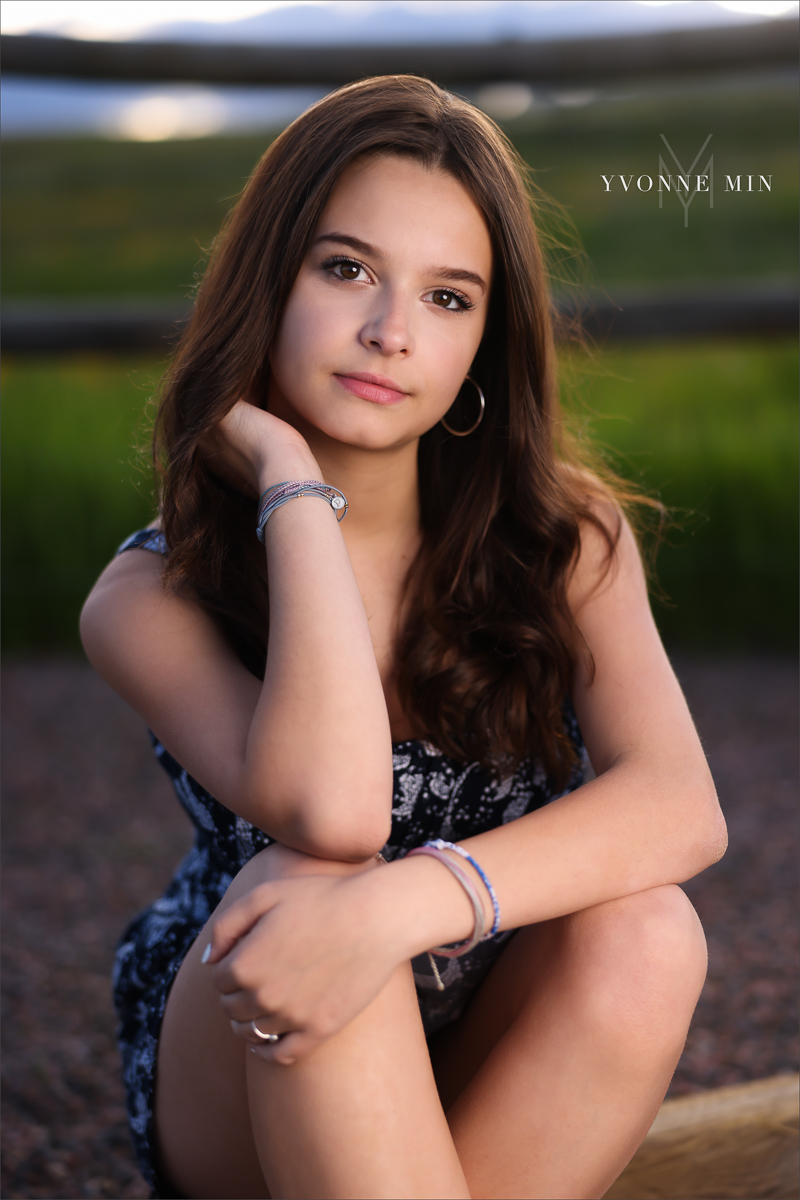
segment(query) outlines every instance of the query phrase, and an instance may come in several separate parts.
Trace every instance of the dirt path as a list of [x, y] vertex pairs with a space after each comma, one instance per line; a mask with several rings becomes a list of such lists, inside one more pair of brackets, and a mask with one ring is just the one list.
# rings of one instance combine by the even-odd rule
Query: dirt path
[[[2, 1193], [4, 1197], [147, 1197], [128, 1142], [116, 1052], [108, 976], [115, 942], [127, 918], [157, 896], [189, 842], [188, 824], [152, 756], [140, 721], [81, 662], [44, 660], [6, 664], [3, 683], [3, 1160]], [[678, 670], [702, 734], [730, 825], [731, 849], [723, 861], [686, 887], [706, 927], [710, 949], [710, 973], [671, 1093], [676, 1094], [797, 1069], [796, 983], [797, 963], [797, 673], [794, 663], [754, 658], [727, 663], [678, 662]]]

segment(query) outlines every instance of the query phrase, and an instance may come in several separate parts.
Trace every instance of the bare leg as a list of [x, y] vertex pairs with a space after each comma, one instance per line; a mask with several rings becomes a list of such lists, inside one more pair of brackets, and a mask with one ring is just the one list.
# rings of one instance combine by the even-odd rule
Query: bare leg
[[[363, 1013], [306, 1059], [290, 1067], [267, 1062], [248, 1052], [248, 1044], [233, 1034], [200, 958], [207, 938], [201, 935], [180, 970], [167, 1005], [159, 1051], [156, 1117], [162, 1165], [178, 1187], [191, 1197], [376, 1197], [465, 1197], [469, 1194], [436, 1089], [409, 965], [404, 965]], [[225, 906], [263, 880], [308, 871], [342, 872], [359, 868], [313, 860], [273, 847], [257, 856], [239, 874], [223, 900]]]
[[602, 1196], [633, 1154], [656, 1115], [681, 1052], [706, 970], [705, 942], [697, 916], [679, 887], [660, 887], [518, 932], [458, 1025], [445, 1031], [433, 1053], [441, 1090], [451, 1127], [472, 1197], [590, 1198]]
[[[191, 1196], [267, 1196], [294, 1197], [594, 1197], [601, 1196], [635, 1150], [655, 1115], [680, 1052], [706, 967], [702, 932], [688, 901], [678, 888], [660, 888], [518, 932], [463, 1018], [440, 1039], [434, 1053], [441, 1092], [446, 1104], [462, 1172], [437, 1098], [409, 971], [402, 968], [360, 1018], [304, 1061], [288, 1069], [256, 1058], [231, 1032], [199, 961], [202, 936], [178, 978], [168, 1008], [160, 1052], [157, 1119], [164, 1166], [180, 1188]], [[267, 851], [241, 872], [225, 900], [229, 901], [275, 871], [277, 859]], [[318, 862], [306, 859], [306, 869], [320, 870]], [[326, 870], [352, 870], [329, 863]]]

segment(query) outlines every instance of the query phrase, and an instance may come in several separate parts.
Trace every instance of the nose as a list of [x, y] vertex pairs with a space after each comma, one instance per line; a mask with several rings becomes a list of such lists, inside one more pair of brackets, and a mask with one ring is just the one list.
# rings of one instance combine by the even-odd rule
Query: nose
[[377, 297], [375, 307], [360, 331], [360, 339], [363, 345], [371, 350], [377, 350], [386, 357], [397, 355], [407, 356], [413, 352], [414, 346], [408, 303], [404, 297], [398, 294], [384, 293]]

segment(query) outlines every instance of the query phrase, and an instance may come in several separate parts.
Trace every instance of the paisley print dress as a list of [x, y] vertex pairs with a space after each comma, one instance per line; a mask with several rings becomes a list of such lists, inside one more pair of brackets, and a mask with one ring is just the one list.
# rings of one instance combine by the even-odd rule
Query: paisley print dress
[[[195, 828], [195, 844], [178, 868], [164, 895], [135, 917], [124, 932], [116, 953], [113, 983], [115, 1003], [120, 1021], [118, 1032], [130, 1126], [141, 1170], [156, 1196], [177, 1196], [174, 1187], [159, 1173], [154, 1151], [154, 1089], [159, 1033], [171, 985], [187, 953], [239, 870], [273, 839], [228, 809], [192, 778], [151, 733], [155, 753], [171, 779], [177, 797]], [[583, 783], [586, 758], [574, 712], [568, 702], [564, 709], [565, 728], [579, 755], [566, 789], [557, 790], [539, 765], [526, 759], [514, 775], [498, 782], [475, 765], [457, 762], [423, 741], [411, 740], [393, 744], [394, 783], [391, 836], [382, 853], [390, 863], [434, 837], [457, 841], [508, 823], [574, 789]], [[482, 943], [462, 958], [437, 960], [445, 991], [438, 990], [426, 954], [412, 961], [423, 1025], [428, 1036], [461, 1013], [471, 993], [484, 977], [514, 931], [505, 931]], [[146, 529], [125, 540], [117, 553], [137, 547], [165, 554], [163, 535]]]

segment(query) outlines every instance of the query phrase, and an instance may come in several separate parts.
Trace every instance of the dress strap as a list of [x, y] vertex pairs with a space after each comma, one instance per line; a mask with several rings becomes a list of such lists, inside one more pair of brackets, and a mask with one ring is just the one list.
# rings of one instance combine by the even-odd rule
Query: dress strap
[[144, 529], [134, 533], [123, 541], [116, 551], [116, 555], [135, 548], [140, 548], [164, 555], [168, 554], [168, 547], [163, 533], [154, 529]]

